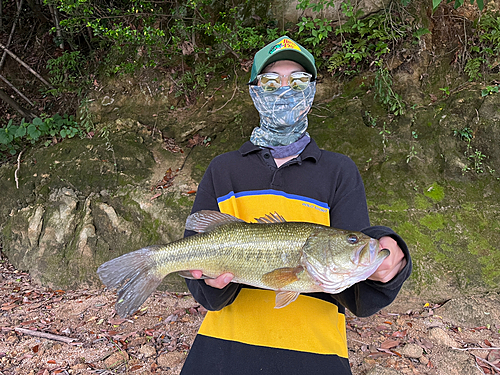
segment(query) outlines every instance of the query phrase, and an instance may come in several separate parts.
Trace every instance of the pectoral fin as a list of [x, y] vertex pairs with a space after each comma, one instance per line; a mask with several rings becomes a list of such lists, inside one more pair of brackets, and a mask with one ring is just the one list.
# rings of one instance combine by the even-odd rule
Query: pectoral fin
[[280, 289], [300, 279], [296, 276], [304, 270], [302, 266], [291, 268], [293, 267], [287, 267], [276, 269], [263, 275], [261, 280], [272, 289]]
[[282, 291], [284, 292], [276, 292], [275, 309], [277, 309], [282, 308], [295, 301], [298, 297], [300, 293], [298, 292], [286, 291]]

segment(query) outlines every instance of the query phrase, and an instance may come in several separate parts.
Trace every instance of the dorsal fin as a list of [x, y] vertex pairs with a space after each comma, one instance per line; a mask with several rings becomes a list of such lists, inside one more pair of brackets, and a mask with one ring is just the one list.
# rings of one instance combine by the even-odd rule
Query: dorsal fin
[[244, 221], [233, 216], [228, 214], [222, 213], [218, 211], [204, 210], [193, 213], [189, 216], [186, 221], [186, 229], [189, 230], [195, 231], [200, 233], [212, 231], [215, 227], [233, 222], [244, 222]]
[[258, 223], [270, 224], [271, 223], [282, 223], [286, 222], [286, 221], [283, 216], [280, 215], [276, 212], [268, 214], [267, 214], [264, 216], [259, 218], [255, 218], [255, 219], [257, 222]]

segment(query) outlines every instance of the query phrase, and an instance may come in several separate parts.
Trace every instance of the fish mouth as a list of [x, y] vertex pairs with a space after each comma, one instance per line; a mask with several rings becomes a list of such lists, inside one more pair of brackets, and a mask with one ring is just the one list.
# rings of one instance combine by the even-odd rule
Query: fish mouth
[[354, 252], [353, 259], [353, 263], [361, 265], [368, 265], [374, 263], [381, 252], [379, 245], [379, 241], [375, 239], [371, 238], [368, 243], [361, 246]]

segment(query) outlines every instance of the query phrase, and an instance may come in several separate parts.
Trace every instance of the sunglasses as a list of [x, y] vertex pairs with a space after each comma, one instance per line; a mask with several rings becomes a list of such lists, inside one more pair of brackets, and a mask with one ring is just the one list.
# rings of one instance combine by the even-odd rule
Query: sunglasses
[[280, 76], [280, 75], [276, 73], [267, 73], [261, 74], [257, 76], [257, 84], [262, 87], [264, 91], [269, 92], [273, 92], [279, 89], [282, 85], [282, 79], [287, 78], [288, 85], [292, 90], [297, 91], [304, 91], [309, 85], [312, 79], [312, 75], [308, 73], [304, 72], [296, 72], [289, 75]]

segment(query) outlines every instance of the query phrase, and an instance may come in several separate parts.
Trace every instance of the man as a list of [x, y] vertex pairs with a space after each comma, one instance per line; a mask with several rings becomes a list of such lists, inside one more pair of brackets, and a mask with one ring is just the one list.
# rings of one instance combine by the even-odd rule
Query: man
[[[255, 128], [249, 141], [238, 150], [218, 156], [210, 164], [199, 186], [192, 212], [203, 210], [219, 210], [247, 221], [276, 212], [289, 221], [313, 222], [342, 229], [360, 231], [379, 240], [382, 247], [390, 250], [390, 254], [368, 280], [358, 283], [338, 294], [314, 293], [299, 296], [296, 301], [281, 309], [274, 309], [274, 292], [231, 282], [233, 275], [226, 273], [215, 279], [199, 280], [188, 280], [188, 286], [195, 299], [209, 310], [201, 327], [182, 371], [183, 375], [196, 373], [211, 374], [351, 374], [347, 356], [345, 321], [345, 307], [360, 317], [371, 315], [392, 302], [411, 272], [411, 259], [405, 243], [395, 232], [385, 227], [370, 227], [363, 182], [353, 161], [341, 154], [320, 150], [307, 132], [307, 114], [311, 108], [315, 93], [317, 72], [313, 56], [300, 45], [287, 37], [282, 37], [266, 46], [255, 55], [249, 85], [250, 94], [260, 115], [260, 126]], [[191, 274], [198, 279], [203, 273], [194, 269]]]

